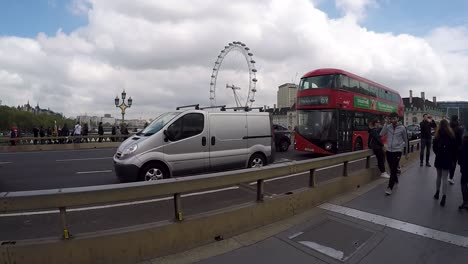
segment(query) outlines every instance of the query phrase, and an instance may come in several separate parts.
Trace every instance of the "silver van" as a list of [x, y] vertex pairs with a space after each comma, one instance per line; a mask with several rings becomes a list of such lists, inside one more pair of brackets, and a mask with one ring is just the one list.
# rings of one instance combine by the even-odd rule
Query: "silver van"
[[187, 110], [185, 111], [167, 112], [158, 117], [147, 127], [142, 131], [124, 141], [119, 147], [113, 159], [116, 173], [121, 182], [144, 180], [157, 180], [177, 176], [238, 168], [261, 167], [273, 161], [274, 147], [271, 118], [268, 112], [221, 111], [213, 112], [205, 110]]

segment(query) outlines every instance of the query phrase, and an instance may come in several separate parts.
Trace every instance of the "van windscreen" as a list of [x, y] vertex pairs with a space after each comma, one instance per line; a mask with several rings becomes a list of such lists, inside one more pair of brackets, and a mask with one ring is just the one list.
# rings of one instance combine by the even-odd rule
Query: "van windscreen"
[[150, 136], [158, 132], [159, 131], [168, 123], [174, 118], [180, 114], [182, 112], [168, 112], [161, 115], [151, 122], [144, 130], [137, 134], [144, 136]]

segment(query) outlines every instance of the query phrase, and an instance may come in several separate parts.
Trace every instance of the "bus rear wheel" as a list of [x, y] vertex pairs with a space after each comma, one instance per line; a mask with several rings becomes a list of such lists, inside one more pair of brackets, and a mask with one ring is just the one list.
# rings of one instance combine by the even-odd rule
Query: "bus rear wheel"
[[363, 143], [361, 138], [357, 138], [354, 145], [354, 151], [364, 150], [363, 149]]

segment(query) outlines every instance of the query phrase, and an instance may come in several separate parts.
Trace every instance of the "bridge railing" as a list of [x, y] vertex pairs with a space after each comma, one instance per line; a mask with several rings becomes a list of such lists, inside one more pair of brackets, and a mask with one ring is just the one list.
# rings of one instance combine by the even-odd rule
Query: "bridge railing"
[[10, 145], [35, 145], [58, 144], [86, 143], [116, 142], [120, 142], [133, 135], [132, 133], [128, 135], [98, 135], [76, 136], [63, 136], [41, 137], [20, 137], [16, 138], [4, 137], [0, 137], [0, 144], [5, 146]]
[[[71, 239], [70, 231], [67, 221], [67, 209], [71, 208], [92, 206], [99, 204], [113, 204], [128, 201], [134, 201], [150, 199], [159, 196], [172, 195], [173, 201], [174, 221], [183, 221], [182, 199], [181, 194], [196, 192], [208, 189], [215, 189], [253, 182], [257, 182], [256, 197], [256, 202], [264, 202], [264, 186], [265, 180], [302, 172], [309, 173], [309, 182], [307, 187], [312, 188], [317, 187], [315, 173], [317, 169], [335, 165], [343, 164], [342, 177], [348, 177], [348, 164], [353, 161], [366, 159], [366, 168], [370, 168], [370, 160], [373, 153], [370, 149], [354, 152], [339, 154], [331, 156], [301, 161], [294, 161], [271, 165], [260, 168], [255, 168], [201, 175], [167, 179], [153, 182], [142, 182], [96, 186], [31, 191], [11, 192], [0, 193], [0, 214], [24, 212], [35, 210], [50, 209], [58, 209], [63, 231], [62, 238]], [[410, 152], [414, 151], [414, 147], [419, 150], [420, 140], [410, 142]]]

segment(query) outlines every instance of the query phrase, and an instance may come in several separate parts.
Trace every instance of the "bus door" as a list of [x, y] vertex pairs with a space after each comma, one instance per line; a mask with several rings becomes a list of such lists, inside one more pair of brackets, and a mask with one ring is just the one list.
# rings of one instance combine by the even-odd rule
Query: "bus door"
[[353, 118], [353, 113], [349, 111], [346, 111], [338, 110], [339, 113], [338, 118], [338, 153], [343, 152], [348, 152], [352, 151], [352, 146], [353, 128], [352, 124]]

